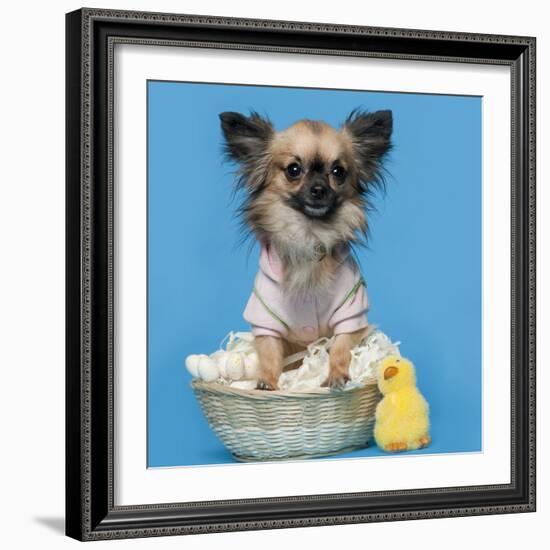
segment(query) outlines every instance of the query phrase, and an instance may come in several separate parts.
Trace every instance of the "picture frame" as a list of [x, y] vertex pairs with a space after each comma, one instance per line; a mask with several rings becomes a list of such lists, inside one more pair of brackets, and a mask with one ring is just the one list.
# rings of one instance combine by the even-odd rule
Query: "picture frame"
[[[94, 540], [312, 526], [524, 512], [536, 510], [535, 455], [535, 151], [535, 38], [279, 21], [137, 12], [83, 8], [66, 15], [66, 369], [66, 535], [81, 540]], [[114, 235], [117, 150], [112, 146], [117, 122], [113, 84], [119, 68], [112, 57], [116, 44], [134, 44], [146, 47], [202, 48], [214, 51], [229, 50], [326, 56], [334, 60], [352, 58], [397, 60], [409, 63], [426, 62], [506, 67], [510, 72], [510, 186], [502, 185], [502, 194], [510, 197], [510, 401], [509, 414], [510, 446], [510, 482], [458, 486], [403, 489], [209, 500], [187, 500], [164, 502], [146, 501], [130, 505], [117, 505], [115, 495], [117, 423], [116, 378], [117, 315], [115, 305], [117, 248]]]

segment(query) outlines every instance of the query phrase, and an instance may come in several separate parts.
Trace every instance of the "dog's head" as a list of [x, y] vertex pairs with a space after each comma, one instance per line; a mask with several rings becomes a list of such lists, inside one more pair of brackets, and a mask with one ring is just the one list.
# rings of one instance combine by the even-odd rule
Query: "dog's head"
[[288, 241], [305, 238], [311, 233], [329, 249], [337, 243], [354, 241], [367, 230], [366, 209], [369, 190], [381, 182], [382, 159], [391, 147], [392, 111], [369, 112], [354, 110], [337, 130], [322, 121], [301, 120], [281, 132], [276, 132], [270, 121], [254, 112], [248, 116], [233, 112], [223, 112], [220, 116], [227, 156], [239, 165], [240, 181], [248, 194], [242, 211], [246, 222], [258, 237]]

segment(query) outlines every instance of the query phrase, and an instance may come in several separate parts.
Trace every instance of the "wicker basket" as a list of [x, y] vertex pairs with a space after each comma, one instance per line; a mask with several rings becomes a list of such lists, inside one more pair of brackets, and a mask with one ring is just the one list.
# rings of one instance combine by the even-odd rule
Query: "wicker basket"
[[361, 387], [342, 391], [331, 391], [324, 388], [306, 393], [294, 393], [278, 391], [244, 390], [213, 382], [209, 383], [196, 379], [191, 384], [211, 428], [237, 461], [268, 461], [320, 457], [367, 447], [373, 435], [374, 415], [380, 396], [375, 380]]

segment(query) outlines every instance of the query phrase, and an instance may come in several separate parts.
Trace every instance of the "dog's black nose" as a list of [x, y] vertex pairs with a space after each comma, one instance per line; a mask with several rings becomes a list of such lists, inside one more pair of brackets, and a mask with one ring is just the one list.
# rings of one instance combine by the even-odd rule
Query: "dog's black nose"
[[314, 184], [310, 189], [310, 193], [313, 199], [319, 200], [325, 198], [327, 194], [327, 190], [326, 186], [319, 184]]

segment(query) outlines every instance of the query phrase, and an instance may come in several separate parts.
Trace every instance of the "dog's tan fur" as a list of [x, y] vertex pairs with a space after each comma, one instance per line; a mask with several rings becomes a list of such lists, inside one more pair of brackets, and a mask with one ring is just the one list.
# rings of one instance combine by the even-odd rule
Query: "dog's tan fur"
[[[248, 119], [237, 113], [225, 113], [221, 115], [229, 155], [240, 163], [242, 176], [252, 197], [243, 210], [245, 220], [259, 241], [269, 242], [281, 259], [283, 267], [283, 287], [285, 292], [295, 294], [306, 293], [321, 295], [326, 292], [343, 257], [349, 255], [349, 246], [367, 231], [365, 183], [371, 179], [376, 179], [379, 159], [389, 147], [389, 133], [380, 139], [376, 124], [386, 121], [384, 117], [375, 118], [379, 113], [388, 116], [386, 111], [373, 114], [352, 113], [341, 129], [336, 129], [321, 121], [301, 120], [281, 132], [276, 132], [268, 121], [254, 113]], [[307, 183], [308, 173], [316, 163], [329, 168], [324, 177], [337, 198], [338, 206], [328, 219], [311, 218], [289, 204], [293, 196], [297, 195]], [[262, 336], [255, 339], [262, 372], [258, 387], [265, 389], [276, 389], [283, 366], [283, 359], [296, 345], [276, 337]], [[323, 386], [342, 386], [349, 378], [350, 350], [362, 340], [365, 330], [354, 333], [337, 335], [330, 351], [330, 373]], [[304, 167], [303, 176], [291, 180], [285, 171], [292, 162]], [[329, 171], [336, 163], [346, 171], [345, 185], [334, 178]], [[391, 112], [389, 116], [391, 134]]]

